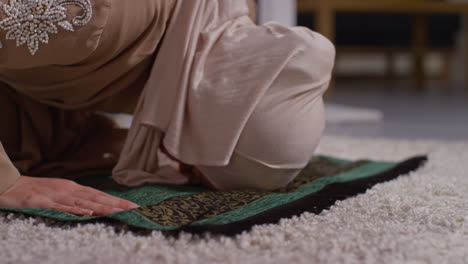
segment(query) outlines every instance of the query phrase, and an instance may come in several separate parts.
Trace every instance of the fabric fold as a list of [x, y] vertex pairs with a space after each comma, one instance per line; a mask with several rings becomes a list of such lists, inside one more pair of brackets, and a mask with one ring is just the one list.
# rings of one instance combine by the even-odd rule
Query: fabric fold
[[16, 183], [16, 182], [20, 177], [20, 175], [17, 169], [15, 168], [5, 152], [5, 151], [1, 142], [0, 143], [0, 173], [1, 177], [0, 186], [0, 195], [4, 192]]
[[[142, 179], [148, 175], [147, 181], [156, 182], [167, 182], [167, 178], [160, 178], [154, 174], [155, 167], [149, 163], [155, 162], [151, 151], [144, 150], [149, 146], [158, 150], [163, 143], [165, 148], [173, 157], [184, 163], [200, 166], [224, 166], [228, 164], [246, 124], [256, 107], [280, 74], [288, 68], [291, 60], [309, 48], [305, 41], [303, 32], [272, 23], [260, 26], [256, 25], [249, 16], [247, 1], [231, 0], [199, 0], [195, 1], [178, 1], [175, 11], [154, 63], [149, 79], [144, 89], [135, 112], [135, 118], [119, 161], [113, 172], [114, 180], [124, 184], [134, 183], [134, 178]], [[324, 73], [317, 71], [316, 84], [324, 85], [330, 80], [329, 66]], [[154, 139], [147, 141], [156, 133], [161, 136], [160, 141]], [[172, 183], [181, 182], [175, 177]]]

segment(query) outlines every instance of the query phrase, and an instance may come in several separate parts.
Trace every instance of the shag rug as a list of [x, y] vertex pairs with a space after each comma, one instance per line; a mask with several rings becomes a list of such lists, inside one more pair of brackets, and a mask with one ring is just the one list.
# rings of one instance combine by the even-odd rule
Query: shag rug
[[429, 162], [422, 168], [404, 177], [375, 186], [364, 194], [338, 202], [331, 208], [319, 214], [305, 213], [299, 216], [281, 220], [278, 224], [259, 225], [241, 234], [231, 237], [216, 235], [181, 233], [174, 235], [163, 234], [159, 231], [146, 232], [127, 230], [126, 226], [104, 223], [71, 224], [39, 217], [30, 217], [18, 214], [0, 213], [0, 263], [198, 263], [456, 263], [468, 263], [468, 142], [397, 141], [324, 137], [319, 153], [351, 160], [367, 159], [392, 161], [429, 153]]

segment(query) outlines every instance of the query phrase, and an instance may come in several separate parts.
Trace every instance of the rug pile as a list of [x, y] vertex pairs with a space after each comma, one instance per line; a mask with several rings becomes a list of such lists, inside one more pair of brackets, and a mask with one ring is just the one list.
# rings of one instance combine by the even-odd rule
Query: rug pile
[[468, 142], [396, 141], [326, 137], [322, 143], [319, 152], [324, 155], [335, 156], [348, 160], [358, 160], [367, 159], [393, 161], [428, 154], [429, 162], [418, 170], [392, 181], [376, 185], [363, 194], [337, 202], [329, 209], [318, 214], [306, 213], [295, 217], [282, 219], [278, 224], [268, 224], [255, 226], [249, 231], [233, 236], [185, 233], [170, 235], [157, 231], [141, 233], [116, 227], [108, 223], [67, 224], [59, 221], [4, 212], [0, 213], [0, 263], [205, 263], [406, 263], [468, 263]]

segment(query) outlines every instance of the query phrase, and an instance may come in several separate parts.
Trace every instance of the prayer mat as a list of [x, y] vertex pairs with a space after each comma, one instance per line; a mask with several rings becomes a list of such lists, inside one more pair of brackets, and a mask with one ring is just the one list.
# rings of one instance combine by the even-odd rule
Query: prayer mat
[[399, 163], [364, 160], [354, 162], [326, 156], [319, 156], [314, 158], [295, 180], [286, 187], [273, 191], [240, 190], [234, 191], [215, 191], [199, 186], [181, 186], [155, 185], [129, 188], [118, 185], [108, 176], [103, 176], [84, 179], [78, 183], [98, 188], [111, 194], [134, 202], [142, 206], [138, 209], [116, 213], [98, 217], [84, 217], [51, 210], [35, 209], [16, 209], [0, 208], [0, 210], [45, 217], [63, 221], [83, 222], [96, 221], [108, 222], [109, 219], [125, 223], [132, 227], [173, 232], [185, 231], [195, 233], [208, 232], [217, 234], [234, 235], [250, 229], [254, 225], [277, 223], [280, 219], [299, 215], [305, 212], [310, 212], [316, 214], [328, 209], [338, 201], [363, 193], [374, 185], [391, 180], [417, 169], [424, 164], [427, 158], [423, 156], [410, 159]]

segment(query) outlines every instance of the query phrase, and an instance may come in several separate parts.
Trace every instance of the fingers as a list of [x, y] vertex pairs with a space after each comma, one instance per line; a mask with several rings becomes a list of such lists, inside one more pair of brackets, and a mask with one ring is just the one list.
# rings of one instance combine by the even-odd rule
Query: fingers
[[93, 215], [102, 215], [120, 212], [124, 211], [125, 209], [105, 205], [91, 201], [83, 199], [75, 199], [74, 203], [76, 207], [83, 208], [85, 208], [94, 212]]
[[54, 202], [58, 204], [68, 207], [77, 208], [85, 210], [87, 210], [92, 213], [88, 213], [85, 215], [94, 215], [96, 216], [109, 214], [123, 211], [126, 209], [111, 207], [113, 206], [109, 206], [97, 203], [90, 200], [83, 199], [74, 197], [66, 197], [68, 198], [63, 198]]
[[22, 178], [11, 188], [0, 196], [0, 206], [12, 208], [34, 208], [51, 209], [79, 215], [102, 215], [138, 208], [139, 206], [131, 202], [110, 195], [91, 188], [82, 186], [71, 181], [62, 179], [46, 178], [34, 178], [22, 176]]
[[135, 204], [125, 200], [116, 197], [110, 196], [98, 195], [96, 196], [95, 196], [91, 199], [93, 202], [101, 204], [115, 208], [120, 208], [124, 210], [129, 210], [138, 208], [139, 206]]
[[65, 198], [61, 201], [67, 204], [66, 205], [80, 208], [84, 208], [93, 211], [93, 215], [102, 215], [114, 213], [138, 208], [139, 206], [131, 202], [105, 193], [88, 187], [82, 187], [80, 190]]
[[97, 203], [115, 208], [120, 208], [125, 210], [129, 210], [138, 208], [140, 207], [136, 204], [131, 202], [111, 195], [91, 188], [86, 187], [81, 191], [76, 193], [76, 197], [92, 201], [96, 203]]
[[80, 208], [56, 203], [51, 204], [53, 205], [47, 206], [47, 207], [53, 210], [55, 210], [73, 214], [82, 215], [86, 215], [90, 216], [93, 215], [94, 212], [92, 210]]

